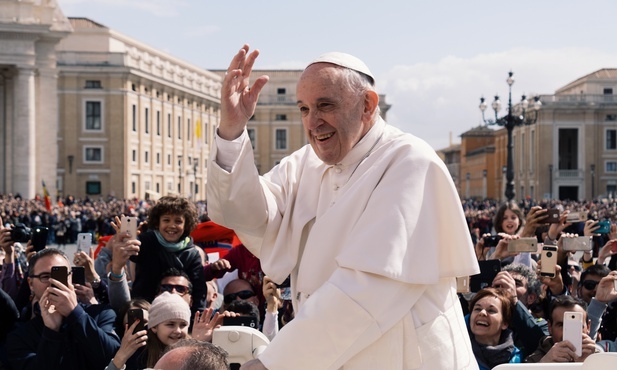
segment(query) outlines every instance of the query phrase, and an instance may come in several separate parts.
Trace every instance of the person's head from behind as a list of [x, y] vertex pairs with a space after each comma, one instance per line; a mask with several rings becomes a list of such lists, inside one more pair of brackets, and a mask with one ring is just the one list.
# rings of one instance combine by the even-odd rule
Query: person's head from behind
[[172, 243], [176, 243], [187, 237], [196, 226], [198, 221], [198, 215], [197, 210], [194, 204], [185, 198], [178, 196], [172, 196], [171, 195], [161, 197], [149, 212], [148, 219], [148, 224], [150, 228], [158, 231], [165, 241]]
[[258, 306], [252, 302], [243, 300], [235, 300], [226, 307], [226, 311], [233, 312], [241, 316], [251, 317], [255, 319], [255, 327], [259, 329], [260, 321], [260, 314]]
[[300, 110], [303, 124], [307, 138], [317, 156], [324, 162], [331, 165], [339, 163], [364, 136], [376, 122], [379, 111], [379, 98], [374, 88], [374, 78], [366, 65], [359, 59], [350, 55], [342, 53], [327, 53], [319, 57], [308, 66], [302, 74], [297, 85], [297, 105]]
[[[67, 256], [60, 250], [53, 248], [45, 248], [34, 255], [29, 262], [28, 283], [32, 293], [37, 300], [39, 300], [45, 291], [50, 285], [51, 271], [53, 266], [65, 266], [70, 271], [71, 266]], [[68, 280], [70, 284], [70, 275]]]
[[158, 290], [158, 294], [165, 292], [173, 293], [178, 295], [184, 299], [190, 307], [192, 303], [192, 296], [191, 296], [193, 287], [187, 274], [183, 271], [171, 267], [162, 274]]
[[552, 300], [549, 306], [547, 319], [549, 332], [555, 343], [563, 341], [563, 330], [564, 312], [579, 312], [583, 313], [583, 333], [589, 334], [589, 327], [590, 323], [587, 318], [587, 305], [583, 300], [567, 295], [561, 295]]
[[[219, 295], [218, 292], [218, 287], [216, 282], [212, 280], [206, 282], [207, 288], [206, 300], [206, 304], [207, 308], [209, 308], [216, 304]], [[213, 308], [217, 308], [219, 307], [215, 307]]]
[[598, 265], [596, 264], [591, 266], [584, 270], [581, 274], [579, 283], [578, 288], [578, 296], [582, 299], [588, 304], [590, 303], [593, 297], [595, 297], [597, 290], [597, 286], [602, 278], [609, 274], [611, 270], [607, 266], [603, 265]]
[[147, 349], [148, 355], [148, 367], [156, 363], [165, 348], [185, 338], [188, 334], [189, 323], [191, 316], [190, 308], [183, 298], [178, 295], [167, 292], [164, 292], [155, 298], [151, 305], [149, 312]]
[[502, 331], [508, 328], [512, 315], [512, 297], [502, 290], [493, 288], [486, 288], [479, 291], [472, 299], [469, 303], [470, 311], [470, 317], [469, 322], [471, 331], [474, 335], [477, 342], [481, 344], [493, 346], [499, 344]]
[[229, 370], [228, 356], [227, 352], [221, 348], [211, 343], [190, 338], [179, 341], [167, 349], [162, 357], [159, 359], [154, 368], [158, 370]]
[[236, 300], [245, 300], [251, 302], [256, 305], [258, 305], [259, 301], [255, 292], [251, 284], [247, 281], [243, 279], [236, 279], [229, 282], [225, 287], [223, 292], [224, 296], [223, 309], [220, 311], [224, 311], [229, 304]]
[[500, 207], [497, 212], [495, 216], [494, 222], [494, 226], [497, 233], [501, 233], [502, 232], [507, 234], [512, 235], [516, 234], [521, 227], [523, 226], [524, 222], [524, 216], [522, 211], [519, 206], [515, 203], [511, 202], [507, 202]]

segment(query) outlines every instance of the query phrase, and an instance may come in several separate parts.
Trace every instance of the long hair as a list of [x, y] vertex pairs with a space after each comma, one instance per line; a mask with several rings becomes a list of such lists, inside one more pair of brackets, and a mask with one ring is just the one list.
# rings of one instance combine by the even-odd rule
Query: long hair
[[147, 333], [147, 340], [145, 349], [145, 353], [147, 353], [147, 368], [153, 368], [157, 362], [162, 356], [167, 346], [161, 342], [156, 333], [153, 332], [151, 328], [148, 328]]
[[509, 210], [516, 214], [519, 220], [519, 228], [515, 231], [516, 233], [523, 227], [525, 219], [522, 211], [516, 203], [512, 202], [507, 202], [502, 205], [497, 212], [494, 219], [494, 227], [497, 233], [504, 232], [502, 225], [505, 215], [505, 211]]

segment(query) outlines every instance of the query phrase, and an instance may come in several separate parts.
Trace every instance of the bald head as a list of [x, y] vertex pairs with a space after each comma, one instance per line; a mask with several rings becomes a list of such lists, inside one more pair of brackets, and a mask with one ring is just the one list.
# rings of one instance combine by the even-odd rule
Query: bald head
[[171, 349], [164, 354], [155, 365], [153, 369], [160, 370], [228, 370], [229, 366], [227, 358], [228, 353], [219, 347], [208, 342], [203, 342], [189, 338], [180, 341], [173, 345]]

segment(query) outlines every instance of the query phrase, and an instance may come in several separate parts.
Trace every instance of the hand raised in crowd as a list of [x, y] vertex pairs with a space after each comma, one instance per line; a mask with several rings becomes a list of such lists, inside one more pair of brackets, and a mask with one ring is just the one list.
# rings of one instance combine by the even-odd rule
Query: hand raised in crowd
[[217, 312], [213, 315], [214, 309], [211, 307], [202, 312], [196, 312], [194, 319], [192, 333], [192, 338], [202, 341], [212, 342], [213, 330], [221, 326], [225, 317], [234, 317], [238, 314], [228, 311], [221, 313]]
[[579, 358], [577, 355], [574, 361], [575, 362], [584, 362], [587, 357], [595, 353], [596, 351], [596, 343], [588, 334], [584, 333], [581, 335], [583, 336], [582, 341], [582, 354]]
[[85, 304], [97, 304], [99, 303], [94, 294], [92, 286], [89, 282], [86, 282], [86, 285], [75, 284], [73, 285], [78, 301]]
[[54, 306], [57, 311], [64, 317], [67, 317], [75, 308], [78, 304], [77, 297], [73, 287], [71, 283], [67, 286], [54, 279], [50, 279], [50, 286], [45, 290], [50, 292], [47, 299], [49, 304]]
[[226, 271], [231, 269], [231, 265], [229, 261], [225, 259], [220, 259], [212, 263], [210, 263], [211, 269], [214, 271]]
[[526, 220], [522, 231], [520, 235], [522, 237], [531, 237], [535, 236], [536, 229], [546, 223], [548, 216], [548, 210], [544, 209], [540, 206], [532, 206], [526, 216]]
[[135, 238], [131, 238], [128, 232], [116, 233], [108, 242], [108, 246], [112, 249], [112, 256], [111, 267], [113, 274], [120, 275], [127, 262], [131, 256], [139, 254], [141, 242]]
[[607, 304], [612, 301], [617, 299], [617, 291], [615, 288], [615, 283], [617, 280], [617, 271], [613, 270], [606, 276], [601, 279], [597, 287], [595, 299], [603, 303]]
[[572, 224], [571, 223], [567, 221], [567, 215], [571, 212], [567, 210], [563, 211], [560, 215], [559, 222], [550, 224], [547, 237], [552, 240], [557, 240], [564, 229], [565, 229]]
[[481, 236], [478, 237], [476, 242], [475, 249], [476, 256], [479, 261], [482, 260], [486, 260], [491, 247], [485, 245], [484, 238], [492, 235], [490, 233], [486, 233]]
[[94, 265], [94, 261], [92, 248], [88, 251], [79, 251], [75, 253], [73, 261], [74, 265], [84, 267], [86, 281], [91, 281], [100, 280], [100, 276], [96, 272]]
[[62, 323], [63, 317], [62, 315], [53, 305], [50, 300], [50, 292], [49, 288], [44, 291], [39, 302], [41, 314], [44, 324], [48, 328], [54, 331], [58, 332], [60, 329]]
[[0, 218], [0, 248], [5, 251], [4, 263], [14, 263], [15, 253], [14, 243], [10, 235], [11, 229], [4, 226], [1, 216]]
[[511, 240], [519, 239], [519, 235], [511, 235], [504, 233], [498, 233], [502, 238], [498, 243], [493, 254], [486, 258], [489, 259], [501, 259], [509, 257], [513, 257], [519, 254], [518, 252], [512, 252], [508, 251], [508, 242]]
[[541, 276], [540, 272], [542, 263], [541, 258], [537, 263], [537, 276], [540, 281], [550, 289], [551, 293], [555, 296], [562, 294], [565, 286], [563, 280], [561, 273], [561, 266], [558, 264], [555, 265], [555, 277], [545, 276]]
[[[121, 227], [122, 223], [121, 221], [121, 217], [115, 215], [114, 220], [115, 221], [110, 222], [111, 225], [114, 229], [116, 231], [116, 235], [121, 233]], [[142, 222], [137, 226], [136, 231], [137, 229], [136, 234], [138, 234], [134, 236], [127, 233], [125, 234], [130, 238], [137, 239], [137, 238], [141, 233], [142, 226], [146, 225], [148, 223], [146, 222]]]
[[518, 300], [516, 288], [516, 282], [509, 272], [505, 271], [500, 271], [496, 276], [493, 281], [491, 287], [501, 290], [508, 293], [513, 299], [513, 304], [517, 304]]
[[597, 264], [604, 264], [604, 263], [607, 258], [611, 258], [613, 255], [617, 254], [617, 239], [614, 239], [610, 240], [600, 249], [598, 253]]
[[282, 307], [282, 300], [280, 290], [272, 280], [268, 276], [264, 276], [262, 288], [263, 294], [266, 300], [267, 306], [266, 310], [273, 313], [277, 311]]
[[249, 45], [245, 44], [233, 58], [226, 72], [221, 90], [221, 118], [218, 130], [219, 136], [226, 140], [233, 140], [240, 136], [249, 120], [254, 113], [260, 92], [264, 86], [268, 82], [269, 76], [261, 76], [256, 79], [251, 87], [250, 84], [250, 77], [254, 63], [259, 54], [259, 50], [254, 50], [249, 54]]
[[584, 236], [586, 236], [590, 237], [594, 235], [594, 231], [598, 229], [600, 227], [599, 222], [600, 221], [592, 220], [586, 220], [584, 224]]
[[121, 346], [116, 353], [113, 359], [113, 363], [118, 369], [122, 369], [130, 357], [141, 347], [145, 346], [147, 343], [147, 331], [143, 330], [133, 333], [134, 329], [138, 326], [140, 320], [136, 320], [130, 327], [125, 324], [125, 332], [121, 342]]

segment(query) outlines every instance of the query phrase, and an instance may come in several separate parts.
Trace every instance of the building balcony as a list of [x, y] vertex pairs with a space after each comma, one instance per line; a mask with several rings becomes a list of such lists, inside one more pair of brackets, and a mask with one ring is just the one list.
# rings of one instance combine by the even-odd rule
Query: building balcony
[[575, 169], [573, 170], [559, 170], [555, 171], [555, 177], [561, 179], [582, 179], [584, 176], [584, 171], [580, 169]]
[[549, 106], [556, 105], [554, 106], [565, 105], [595, 105], [606, 104], [617, 105], [617, 95], [605, 94], [567, 94], [563, 95], [541, 95], [540, 100], [544, 106], [548, 105]]

